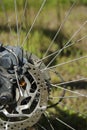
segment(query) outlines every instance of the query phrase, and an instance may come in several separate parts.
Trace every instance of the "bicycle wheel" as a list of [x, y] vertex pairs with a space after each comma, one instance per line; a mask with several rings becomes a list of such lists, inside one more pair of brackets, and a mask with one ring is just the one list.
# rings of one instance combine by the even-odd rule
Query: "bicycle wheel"
[[87, 28], [87, 13], [86, 15], [87, 7], [83, 5], [82, 6], [80, 1], [76, 1], [62, 0], [52, 2], [52, 1], [41, 0], [37, 1], [27, 0], [23, 1], [13, 0], [8, 0], [8, 2], [4, 0], [0, 0], [0, 30], [1, 34], [0, 41], [0, 86], [1, 84], [0, 93], [0, 130], [12, 130], [29, 129], [33, 127], [36, 129], [45, 130], [70, 130], [83, 130], [83, 127], [87, 125], [86, 121], [87, 119], [87, 113], [86, 104], [87, 106], [86, 97], [87, 97], [86, 93], [87, 76], [86, 72], [87, 68], [86, 62], [87, 62], [86, 48]]

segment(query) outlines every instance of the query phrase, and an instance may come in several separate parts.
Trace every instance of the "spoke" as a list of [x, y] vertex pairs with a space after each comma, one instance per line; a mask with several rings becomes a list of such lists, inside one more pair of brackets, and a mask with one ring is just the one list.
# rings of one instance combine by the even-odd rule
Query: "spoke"
[[71, 83], [77, 82], [85, 80], [87, 80], [87, 78], [80, 78], [82, 79], [75, 80], [64, 82], [57, 84], [58, 85], [65, 85]]
[[[66, 92], [64, 89], [61, 95], [61, 96], [56, 103], [50, 106], [47, 107], [50, 108], [56, 106], [62, 101], [64, 96], [65, 96], [65, 92]], [[64, 80], [61, 74], [58, 72], [54, 70], [50, 70], [57, 75], [61, 80], [63, 83], [64, 81]], [[65, 87], [65, 86], [64, 85], [64, 87]], [[62, 97], [62, 98], [61, 99], [61, 97]]]
[[[24, 7], [23, 14], [21, 21], [20, 27], [19, 30], [19, 34], [20, 34], [22, 27], [24, 19], [27, 6], [28, 0], [26, 0], [25, 3]], [[20, 39], [19, 38], [19, 40], [20, 40]]]
[[75, 129], [63, 121], [58, 118], [56, 118], [56, 120], [66, 126], [72, 130], [76, 130]]
[[87, 98], [87, 95], [85, 95], [75, 91], [73, 91], [69, 89], [58, 86], [58, 84], [52, 84], [50, 85], [56, 88], [59, 88], [63, 90], [65, 90], [74, 94], [76, 94]]
[[37, 123], [37, 124], [41, 129], [46, 130], [48, 130], [46, 128], [41, 125], [42, 124]]
[[81, 38], [76, 41], [79, 42], [86, 38], [87, 38], [87, 35], [86, 35]]
[[59, 28], [53, 39], [48, 48], [46, 52], [43, 57], [45, 57], [50, 49], [54, 43], [54, 42], [58, 35], [60, 31], [64, 25], [68, 18], [71, 13], [72, 10], [76, 3], [75, 1], [73, 4], [66, 15]]
[[48, 101], [49, 100], [54, 100], [60, 98], [64, 99], [75, 98], [83, 97], [84, 98], [83, 96], [79, 95], [77, 96], [67, 96], [61, 97], [63, 96], [57, 96], [49, 97]]
[[[84, 36], [76, 41], [64, 47], [64, 49], [65, 49], [71, 46], [80, 42], [84, 39], [87, 38], [87, 34], [86, 36]], [[56, 50], [56, 51], [45, 57], [38, 61], [36, 62], [39, 63], [46, 59], [52, 57], [50, 56], [56, 55], [59, 51], [60, 50]]]
[[82, 29], [87, 23], [87, 21], [85, 21], [81, 26], [72, 36], [66, 44], [65, 42], [65, 46], [64, 44], [63, 48], [60, 49], [56, 55], [57, 56], [53, 56], [55, 57], [50, 61], [46, 67], [46, 68], [50, 66], [53, 62], [59, 55], [65, 48], [68, 44], [69, 46], [69, 44], [72, 40]]
[[14, 0], [15, 9], [16, 21], [17, 33], [18, 38], [17, 42], [17, 46], [19, 43], [19, 36], [20, 38], [19, 33], [18, 20], [18, 13], [17, 6], [17, 2], [18, 1]]
[[48, 117], [47, 111], [46, 113], [45, 111], [44, 115], [48, 122], [52, 130], [54, 130], [54, 129]]
[[25, 42], [29, 36], [32, 29], [37, 19], [43, 8], [46, 2], [46, 0], [44, 0], [36, 16], [28, 32], [22, 44], [22, 48], [23, 47]]
[[78, 61], [82, 59], [83, 59], [87, 58], [87, 54], [86, 56], [84, 56], [71, 60], [69, 60], [69, 61], [58, 64], [51, 67], [50, 67], [43, 69], [42, 70], [42, 71], [54, 69], [54, 68], [64, 65]]

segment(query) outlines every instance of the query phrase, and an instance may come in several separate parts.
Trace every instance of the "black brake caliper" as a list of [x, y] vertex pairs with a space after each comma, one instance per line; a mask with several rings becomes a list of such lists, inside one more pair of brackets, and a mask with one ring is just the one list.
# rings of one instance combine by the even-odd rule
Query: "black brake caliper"
[[[18, 47], [13, 47], [9, 46], [3, 47], [1, 44], [0, 49], [0, 106], [4, 106], [10, 104], [14, 102], [15, 94], [16, 87], [14, 87], [15, 83], [11, 82], [14, 81], [16, 82], [15, 76], [14, 69], [13, 67], [18, 65], [21, 66], [22, 66], [23, 62], [22, 55], [23, 52], [21, 51], [23, 50]], [[16, 58], [13, 54], [17, 54], [16, 55], [18, 59], [19, 64], [17, 63], [17, 59]], [[10, 51], [10, 50], [14, 52], [12, 53]]]

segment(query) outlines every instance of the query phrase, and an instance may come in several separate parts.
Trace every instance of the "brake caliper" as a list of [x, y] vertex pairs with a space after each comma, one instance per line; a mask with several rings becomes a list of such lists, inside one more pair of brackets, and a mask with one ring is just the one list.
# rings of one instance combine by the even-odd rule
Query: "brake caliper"
[[31, 127], [35, 124], [36, 124], [47, 107], [48, 98], [49, 88], [48, 81], [49, 83], [49, 74], [41, 71], [45, 66], [43, 62], [40, 66], [40, 64], [37, 64], [37, 61], [41, 60], [34, 55], [30, 53], [25, 53], [20, 47], [4, 46], [0, 46], [0, 128], [4, 130], [7, 128], [10, 130], [13, 129], [17, 129], [22, 128]]

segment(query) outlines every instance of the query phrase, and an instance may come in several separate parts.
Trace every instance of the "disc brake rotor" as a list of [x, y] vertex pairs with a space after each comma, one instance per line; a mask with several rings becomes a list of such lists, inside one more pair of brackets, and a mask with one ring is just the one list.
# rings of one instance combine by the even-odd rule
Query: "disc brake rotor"
[[25, 64], [24, 62], [23, 68], [22, 66], [24, 72], [23, 73], [21, 76], [20, 80], [19, 78], [18, 80], [20, 87], [21, 91], [21, 95], [20, 95], [18, 87], [16, 89], [16, 93], [15, 91], [16, 96], [15, 97], [16, 103], [14, 103], [12, 107], [10, 103], [10, 105], [6, 105], [3, 109], [0, 110], [0, 128], [1, 130], [5, 130], [9, 129], [10, 130], [17, 129], [17, 130], [21, 128], [23, 129], [29, 127], [31, 127], [37, 123], [41, 116], [43, 114], [47, 107], [48, 97], [48, 89], [47, 80], [49, 80], [49, 76], [47, 72], [45, 73], [42, 72], [41, 69], [42, 68], [46, 66], [42, 63], [42, 64], [39, 69], [39, 65], [37, 63], [38, 59], [39, 60], [36, 56], [32, 55], [31, 56], [31, 57], [33, 64], [28, 61], [30, 60], [25, 57], [24, 58]]

